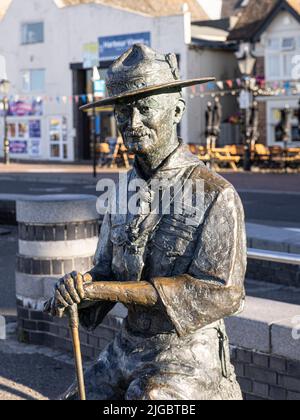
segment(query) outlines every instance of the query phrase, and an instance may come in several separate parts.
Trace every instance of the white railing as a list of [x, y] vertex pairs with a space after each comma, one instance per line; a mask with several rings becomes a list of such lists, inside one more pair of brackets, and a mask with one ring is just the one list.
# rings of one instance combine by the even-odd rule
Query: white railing
[[292, 265], [299, 265], [300, 267], [300, 254], [281, 253], [281, 252], [272, 251], [257, 249], [248, 248], [248, 258], [256, 260], [274, 262]]

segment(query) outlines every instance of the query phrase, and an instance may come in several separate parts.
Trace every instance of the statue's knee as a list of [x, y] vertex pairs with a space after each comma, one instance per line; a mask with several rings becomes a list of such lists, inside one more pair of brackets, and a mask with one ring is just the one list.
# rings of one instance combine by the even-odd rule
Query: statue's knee
[[161, 401], [166, 400], [170, 400], [172, 392], [167, 387], [160, 385], [151, 380], [149, 382], [149, 378], [139, 378], [131, 383], [126, 393], [126, 400], [146, 400], [150, 401], [161, 400]]

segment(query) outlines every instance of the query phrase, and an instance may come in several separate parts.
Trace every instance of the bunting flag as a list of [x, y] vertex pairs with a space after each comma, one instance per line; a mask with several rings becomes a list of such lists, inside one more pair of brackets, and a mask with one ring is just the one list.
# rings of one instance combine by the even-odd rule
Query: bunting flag
[[[219, 96], [223, 97], [228, 95], [235, 96], [243, 89], [243, 82], [241, 78], [222, 80], [212, 82], [198, 86], [192, 86], [188, 88], [188, 94], [190, 98], [197, 98], [195, 97], [205, 98], [206, 96], [213, 97]], [[263, 95], [266, 96], [291, 96], [300, 94], [300, 80], [292, 81], [280, 81], [266, 82], [263, 77], [260, 76], [256, 78], [249, 78], [251, 88], [256, 91], [254, 92], [255, 96]], [[92, 93], [84, 93], [86, 94], [66, 95], [37, 95], [39, 96], [15, 94], [9, 96], [9, 101], [12, 102], [26, 101], [46, 103], [56, 103], [65, 106], [76, 104], [76, 106], [84, 105], [93, 101], [94, 97]], [[0, 94], [0, 99], [5, 96]]]
[[228, 86], [231, 90], [233, 87], [233, 80], [226, 80], [227, 87]]
[[219, 81], [217, 82], [216, 83], [216, 84], [220, 90], [224, 90], [224, 82], [220, 81]]

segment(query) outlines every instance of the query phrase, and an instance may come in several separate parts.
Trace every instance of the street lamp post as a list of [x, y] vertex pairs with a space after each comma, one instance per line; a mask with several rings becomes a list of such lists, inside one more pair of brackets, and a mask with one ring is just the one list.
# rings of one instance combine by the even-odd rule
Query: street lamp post
[[[92, 112], [92, 129], [93, 149], [93, 175], [95, 179], [97, 176], [97, 147], [97, 143], [96, 122], [96, 109], [97, 108], [93, 107]], [[94, 66], [93, 71], [92, 81], [93, 85], [93, 102], [95, 102], [96, 98], [96, 82], [100, 80], [100, 75], [97, 66]]]
[[9, 102], [7, 97], [10, 85], [9, 81], [5, 80], [1, 80], [0, 83], [0, 93], [4, 95], [2, 101], [3, 112], [4, 120], [4, 138], [3, 142], [4, 156], [4, 162], [7, 166], [10, 162], [9, 149], [8, 128], [7, 123], [7, 118], [8, 108]]
[[253, 88], [250, 78], [253, 72], [256, 61], [256, 57], [252, 53], [249, 45], [244, 45], [242, 49], [236, 54], [240, 71], [243, 76], [243, 89], [240, 98], [240, 106], [243, 111], [244, 115], [243, 121], [244, 121], [243, 133], [244, 153], [244, 171], [250, 171], [252, 166], [251, 157], [251, 145], [252, 141], [251, 136], [251, 128], [250, 124], [251, 120], [251, 110], [253, 107]]
[[292, 111], [289, 105], [286, 105], [284, 110], [282, 112], [282, 118], [283, 136], [282, 141], [283, 139], [284, 147], [284, 156], [285, 158], [284, 167], [286, 174], [288, 171], [288, 154], [289, 156], [288, 148], [289, 142], [291, 139], [291, 123]]

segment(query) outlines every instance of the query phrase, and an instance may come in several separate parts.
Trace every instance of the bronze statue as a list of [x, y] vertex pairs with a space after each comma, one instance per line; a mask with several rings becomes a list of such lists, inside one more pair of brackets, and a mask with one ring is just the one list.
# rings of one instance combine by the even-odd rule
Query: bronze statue
[[[107, 85], [110, 97], [86, 107], [113, 104], [118, 126], [129, 152], [136, 155], [134, 167], [128, 174], [128, 182], [141, 179], [149, 183], [153, 180], [164, 180], [173, 185], [178, 181], [202, 181], [204, 186], [203, 214], [190, 223], [186, 223], [189, 209], [184, 209], [182, 214], [141, 211], [137, 214], [115, 214], [108, 212], [105, 217], [95, 258], [95, 267], [88, 274], [71, 273], [58, 282], [51, 306], [52, 315], [62, 316], [73, 303], [79, 305], [80, 324], [91, 330], [97, 328], [117, 301], [128, 307], [128, 316], [116, 338], [101, 354], [97, 362], [86, 373], [87, 398], [93, 400], [226, 400], [243, 398], [230, 361], [228, 338], [225, 331], [223, 318], [237, 313], [242, 309], [244, 298], [244, 281], [246, 265], [246, 245], [243, 208], [235, 190], [227, 181], [211, 171], [193, 155], [177, 136], [177, 128], [186, 107], [180, 91], [184, 87], [207, 82], [212, 79], [180, 80], [176, 58], [174, 54], [162, 55], [143, 45], [135, 45], [114, 63], [108, 72]], [[77, 399], [77, 391], [74, 385], [65, 395], [65, 399]], [[140, 203], [141, 208], [151, 200], [151, 190]], [[85, 287], [89, 287], [89, 296], [93, 295], [93, 301], [86, 299]]]

